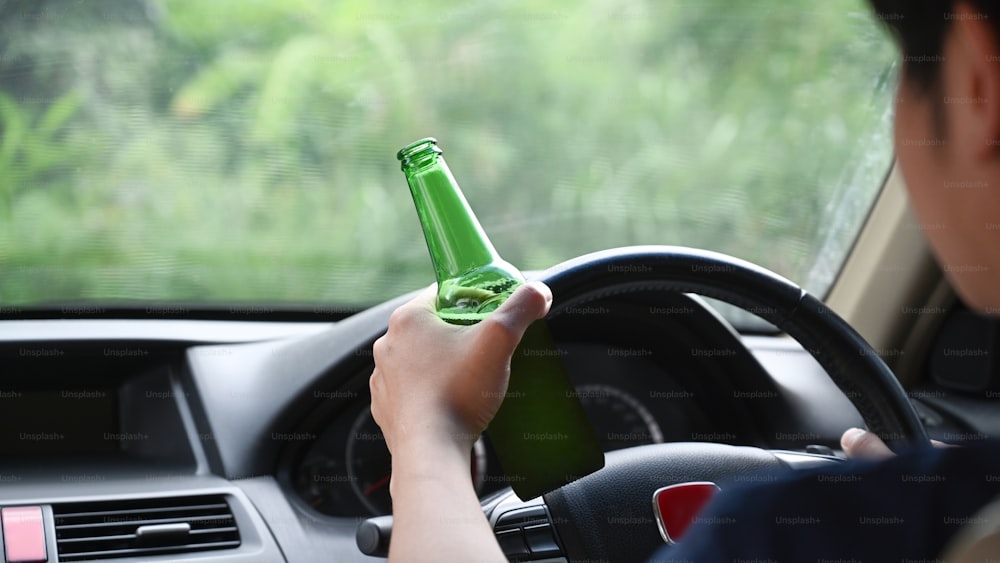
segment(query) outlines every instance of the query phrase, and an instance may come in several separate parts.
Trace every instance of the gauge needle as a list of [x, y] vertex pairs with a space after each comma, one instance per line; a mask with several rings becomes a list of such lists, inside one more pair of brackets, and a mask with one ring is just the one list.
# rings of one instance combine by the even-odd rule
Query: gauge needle
[[387, 485], [391, 477], [391, 472], [378, 481], [367, 487], [364, 491], [364, 495], [367, 496], [383, 486]]

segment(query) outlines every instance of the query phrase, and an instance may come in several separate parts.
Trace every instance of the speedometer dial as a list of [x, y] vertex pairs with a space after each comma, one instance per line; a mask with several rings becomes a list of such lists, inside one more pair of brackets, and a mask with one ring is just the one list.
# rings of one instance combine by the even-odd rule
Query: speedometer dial
[[391, 499], [389, 495], [389, 483], [391, 471], [391, 457], [380, 429], [374, 421], [369, 408], [365, 409], [356, 418], [349, 432], [346, 447], [347, 472], [349, 481], [360, 502], [374, 514], [387, 514], [391, 512]]
[[[347, 474], [349, 481], [360, 503], [373, 514], [379, 515], [391, 513], [391, 499], [389, 493], [389, 484], [391, 473], [391, 457], [382, 433], [372, 416], [370, 409], [366, 408], [356, 418], [348, 434], [346, 446]], [[483, 481], [486, 469], [486, 456], [484, 444], [479, 440], [474, 445], [471, 458], [471, 470], [474, 487], [478, 492]]]
[[578, 396], [606, 451], [610, 451], [635, 446], [663, 442], [663, 433], [658, 423], [646, 406], [630, 394], [618, 388], [603, 384], [587, 384], [576, 387]]

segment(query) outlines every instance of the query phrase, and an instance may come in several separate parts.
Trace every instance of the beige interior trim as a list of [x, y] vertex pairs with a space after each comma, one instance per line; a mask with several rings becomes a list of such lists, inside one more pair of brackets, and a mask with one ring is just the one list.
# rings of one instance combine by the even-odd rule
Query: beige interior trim
[[919, 315], [908, 334], [904, 335], [903, 353], [893, 367], [896, 374], [904, 386], [916, 383], [924, 375], [924, 371], [928, 363], [933, 340], [938, 334], [947, 312], [951, 310], [955, 305], [957, 298], [947, 279], [942, 276], [924, 304], [922, 309], [923, 313]]
[[950, 540], [940, 561], [950, 563], [979, 563], [995, 561], [1000, 553], [1000, 502], [995, 498], [972, 517], [956, 518], [963, 526]]
[[908, 372], [919, 367], [921, 362], [901, 361], [904, 355], [916, 353], [912, 347], [908, 351], [906, 344], [913, 342], [913, 326], [921, 323], [923, 328], [944, 316], [947, 307], [927, 307], [928, 300], [943, 278], [940, 269], [933, 260], [918, 223], [909, 206], [903, 180], [898, 166], [894, 165], [872, 212], [827, 299], [827, 304], [857, 330], [896, 372], [902, 381], [911, 383], [918, 374]]

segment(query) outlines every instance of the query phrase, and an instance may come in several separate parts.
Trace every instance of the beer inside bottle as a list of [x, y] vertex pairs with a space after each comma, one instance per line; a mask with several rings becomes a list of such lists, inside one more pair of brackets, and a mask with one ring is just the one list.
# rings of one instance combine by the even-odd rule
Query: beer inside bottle
[[[512, 359], [510, 381], [504, 402], [487, 429], [487, 434], [514, 491], [525, 500], [552, 490], [603, 467], [603, 451], [562, 364], [559, 354], [543, 319], [530, 325]], [[397, 155], [408, 183], [431, 257], [438, 285], [436, 309], [441, 319], [454, 324], [475, 324], [499, 307], [525, 279], [517, 269], [499, 256], [470, 207], [445, 161], [435, 139], [426, 138], [407, 145]]]

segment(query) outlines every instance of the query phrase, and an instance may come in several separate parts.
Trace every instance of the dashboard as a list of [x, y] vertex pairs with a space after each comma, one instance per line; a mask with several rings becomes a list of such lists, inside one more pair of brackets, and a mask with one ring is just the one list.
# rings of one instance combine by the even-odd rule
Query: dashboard
[[[693, 395], [673, 377], [665, 377], [656, 363], [643, 356], [610, 355], [607, 347], [589, 343], [564, 343], [560, 348], [571, 361], [567, 362], [576, 393], [606, 452], [639, 445], [691, 440], [693, 436], [713, 434], [715, 427], [706, 413], [693, 399]], [[391, 500], [388, 493], [391, 464], [390, 454], [369, 409], [370, 397], [362, 390], [341, 390], [341, 394], [355, 397], [352, 404], [337, 410], [330, 420], [317, 430], [317, 436], [294, 465], [293, 482], [296, 492], [313, 508], [323, 513], [338, 516], [382, 515], [391, 513]], [[509, 485], [504, 472], [491, 445], [488, 430], [474, 446], [470, 475], [480, 495], [488, 495]], [[367, 381], [369, 370], [358, 374], [358, 379]], [[329, 392], [326, 397], [335, 397], [338, 392]]]
[[[359, 553], [354, 537], [359, 521], [392, 511], [388, 490], [391, 460], [369, 410], [368, 377], [372, 370], [371, 343], [384, 332], [390, 312], [405, 300], [405, 296], [333, 323], [284, 323], [177, 320], [0, 320], [0, 521], [6, 509], [30, 509], [36, 515], [39, 544], [50, 561], [262, 561], [371, 560]], [[855, 409], [800, 345], [779, 336], [740, 336], [701, 300], [684, 295], [635, 292], [563, 311], [548, 321], [578, 396], [606, 451], [653, 443], [699, 441], [799, 450], [815, 447], [835, 448], [842, 429], [862, 423]], [[507, 486], [503, 471], [491, 447], [488, 430], [474, 448], [469, 475], [484, 498]], [[953, 419], [937, 414], [939, 429], [960, 428]]]

